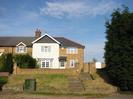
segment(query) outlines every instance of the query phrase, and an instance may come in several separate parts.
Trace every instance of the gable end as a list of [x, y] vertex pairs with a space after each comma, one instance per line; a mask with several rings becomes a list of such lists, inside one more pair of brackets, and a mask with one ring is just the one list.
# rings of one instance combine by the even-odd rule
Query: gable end
[[60, 44], [61, 43], [54, 38], [47, 34], [46, 34], [37, 39], [32, 42], [33, 43], [56, 43]]

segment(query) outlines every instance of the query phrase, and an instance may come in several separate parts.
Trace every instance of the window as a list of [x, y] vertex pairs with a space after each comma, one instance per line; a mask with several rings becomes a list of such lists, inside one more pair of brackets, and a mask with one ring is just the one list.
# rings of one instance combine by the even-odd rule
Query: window
[[78, 49], [76, 48], [67, 48], [67, 53], [70, 54], [77, 54], [78, 53]]
[[27, 49], [26, 46], [17, 46], [16, 48], [16, 52], [19, 53], [26, 53]]
[[48, 68], [52, 67], [52, 61], [53, 60], [47, 59], [41, 62], [43, 63], [41, 64], [42, 68]]
[[65, 61], [60, 61], [60, 67], [63, 68], [65, 67]]
[[41, 46], [41, 52], [50, 52], [51, 51], [51, 47], [49, 46]]
[[77, 60], [73, 60], [75, 59], [71, 60], [70, 61], [70, 67], [75, 67], [77, 62]]

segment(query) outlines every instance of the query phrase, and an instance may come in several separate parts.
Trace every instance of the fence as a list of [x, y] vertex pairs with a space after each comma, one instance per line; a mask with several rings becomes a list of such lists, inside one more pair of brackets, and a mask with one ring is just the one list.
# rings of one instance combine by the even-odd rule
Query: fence
[[[92, 74], [96, 73], [97, 69], [96, 68], [96, 64], [94, 63], [84, 63], [83, 72], [89, 73]], [[106, 66], [103, 62], [101, 65], [101, 68], [104, 68]]]

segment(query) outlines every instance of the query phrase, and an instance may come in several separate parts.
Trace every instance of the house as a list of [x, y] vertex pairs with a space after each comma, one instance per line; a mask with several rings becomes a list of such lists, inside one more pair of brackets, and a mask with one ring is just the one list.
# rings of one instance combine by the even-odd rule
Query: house
[[40, 66], [40, 68], [44, 68], [59, 69], [76, 68], [76, 67], [81, 69], [83, 67], [84, 57], [84, 48], [86, 47], [78, 43], [68, 39], [64, 37], [53, 37], [48, 34], [42, 35], [41, 37], [41, 32], [40, 30], [36, 30], [35, 32], [35, 36], [33, 37], [0, 37], [0, 54], [4, 53], [21, 54], [25, 54], [27, 53], [37, 60], [37, 61]]

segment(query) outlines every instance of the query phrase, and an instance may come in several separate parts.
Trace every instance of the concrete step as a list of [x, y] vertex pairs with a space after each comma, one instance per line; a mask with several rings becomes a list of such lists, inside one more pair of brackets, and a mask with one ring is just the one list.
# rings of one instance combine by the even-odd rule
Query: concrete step
[[70, 84], [69, 87], [83, 87], [83, 85], [81, 84], [76, 84], [74, 85]]
[[92, 80], [91, 76], [89, 75], [91, 74], [86, 73], [82, 73], [79, 75], [79, 79], [83, 81], [88, 80]]
[[69, 90], [75, 92], [79, 92], [84, 91], [84, 88], [82, 87], [70, 87]]

